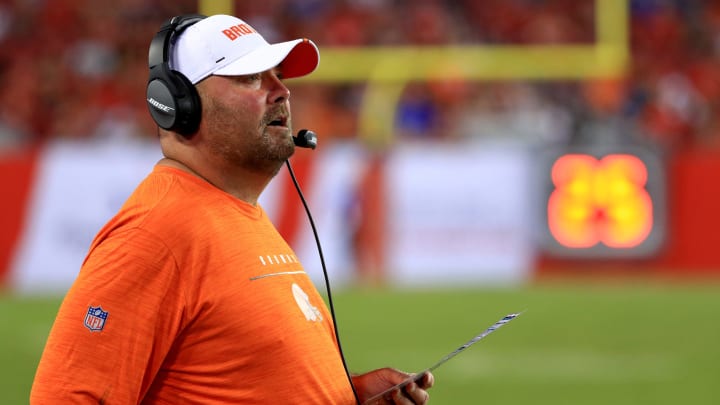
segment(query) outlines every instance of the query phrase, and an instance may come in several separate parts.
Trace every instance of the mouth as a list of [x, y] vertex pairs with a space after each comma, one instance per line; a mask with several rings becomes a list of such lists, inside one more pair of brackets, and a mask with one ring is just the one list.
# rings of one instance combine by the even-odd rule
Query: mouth
[[277, 117], [269, 122], [267, 125], [269, 126], [278, 127], [287, 127], [287, 117], [283, 116], [279, 116], [281, 117]]

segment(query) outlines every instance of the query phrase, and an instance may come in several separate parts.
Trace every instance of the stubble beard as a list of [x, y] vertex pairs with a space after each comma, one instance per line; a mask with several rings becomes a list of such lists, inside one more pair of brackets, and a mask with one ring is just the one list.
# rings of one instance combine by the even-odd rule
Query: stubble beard
[[277, 135], [272, 135], [267, 132], [267, 125], [262, 125], [260, 131], [261, 135], [258, 147], [253, 147], [250, 153], [249, 159], [252, 166], [256, 167], [261, 171], [275, 176], [286, 160], [288, 160], [294, 153], [295, 147], [292, 136], [283, 137], [283, 139], [277, 139]]
[[[241, 167], [249, 171], [274, 177], [278, 172], [286, 160], [294, 154], [295, 146], [291, 135], [282, 137], [268, 132], [268, 130], [274, 128], [269, 125], [271, 114], [267, 114], [261, 121], [254, 130], [245, 132], [238, 132], [238, 128], [243, 128], [243, 123], [232, 119], [227, 119], [218, 122], [223, 122], [211, 130], [224, 135], [212, 142], [211, 149], [231, 166]], [[225, 117], [232, 117], [236, 116], [230, 111], [224, 110]], [[232, 142], [233, 139], [243, 139], [243, 142]], [[291, 124], [288, 118], [286, 125], [290, 128]]]

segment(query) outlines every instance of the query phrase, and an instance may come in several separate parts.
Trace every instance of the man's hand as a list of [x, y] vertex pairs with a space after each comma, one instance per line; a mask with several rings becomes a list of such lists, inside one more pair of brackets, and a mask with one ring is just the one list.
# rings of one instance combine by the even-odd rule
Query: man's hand
[[434, 385], [434, 376], [429, 372], [425, 372], [412, 381], [401, 387], [397, 387], [380, 397], [369, 401], [367, 400], [399, 384], [406, 382], [414, 376], [413, 374], [408, 374], [392, 368], [383, 368], [353, 377], [353, 382], [355, 386], [359, 397], [363, 405], [381, 405], [385, 404], [406, 405], [420, 405], [427, 404], [429, 399], [428, 389]]

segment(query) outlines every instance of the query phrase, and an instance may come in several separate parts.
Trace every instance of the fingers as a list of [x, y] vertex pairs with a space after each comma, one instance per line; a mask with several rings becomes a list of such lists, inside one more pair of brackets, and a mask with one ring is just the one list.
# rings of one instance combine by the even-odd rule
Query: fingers
[[429, 394], [414, 382], [409, 384], [403, 389], [394, 391], [392, 394], [393, 403], [397, 405], [423, 405], [427, 403], [429, 399]]
[[[417, 374], [408, 374], [392, 368], [385, 368], [354, 377], [354, 381], [356, 388], [360, 393], [362, 398], [372, 397], [375, 399], [365, 400], [364, 405], [388, 404], [407, 405], [424, 405], [428, 403], [429, 397], [427, 390], [434, 385], [434, 377], [431, 373], [427, 371]], [[386, 389], [388, 390], [380, 393], [377, 392]], [[389, 384], [392, 389], [388, 389]]]
[[434, 376], [429, 372], [425, 372], [416, 378], [415, 381], [408, 384], [403, 389], [393, 393], [393, 398], [396, 404], [406, 405], [404, 404], [412, 405], [423, 405], [429, 402], [429, 394], [426, 390], [433, 386], [434, 382]]
[[434, 384], [434, 376], [431, 372], [427, 371], [426, 371], [419, 380], [416, 380], [419, 387], [425, 389], [431, 388]]

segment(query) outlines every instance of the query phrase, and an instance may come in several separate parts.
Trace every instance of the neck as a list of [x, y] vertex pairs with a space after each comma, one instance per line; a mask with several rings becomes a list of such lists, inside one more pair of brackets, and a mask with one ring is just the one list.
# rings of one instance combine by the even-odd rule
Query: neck
[[165, 157], [158, 162], [159, 165], [176, 168], [199, 178], [209, 183], [215, 187], [241, 200], [256, 206], [260, 194], [269, 183], [269, 179], [264, 178], [259, 178], [256, 174], [248, 173], [236, 173], [235, 171], [215, 170], [202, 171], [189, 164], [171, 158]]

